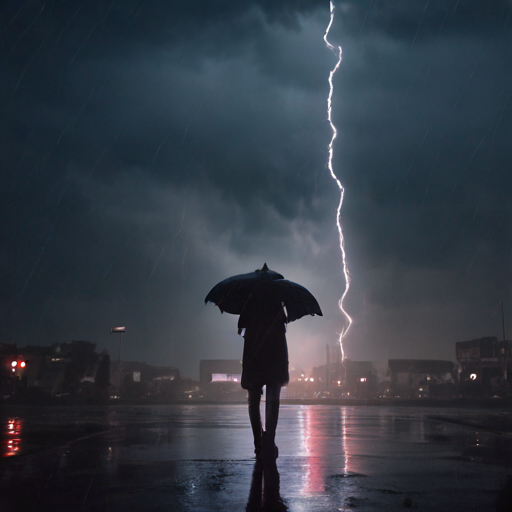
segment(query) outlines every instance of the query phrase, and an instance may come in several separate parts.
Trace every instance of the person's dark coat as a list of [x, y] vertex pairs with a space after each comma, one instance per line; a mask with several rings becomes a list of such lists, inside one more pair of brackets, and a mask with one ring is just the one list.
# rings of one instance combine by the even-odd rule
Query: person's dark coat
[[246, 329], [244, 337], [243, 368], [241, 386], [245, 389], [260, 388], [265, 385], [273, 384], [282, 386], [287, 384], [289, 380], [288, 363], [288, 352], [285, 334], [286, 330], [285, 325], [287, 319], [281, 301], [271, 292], [271, 285], [263, 283], [255, 288], [245, 305], [240, 316], [238, 324], [239, 329]]

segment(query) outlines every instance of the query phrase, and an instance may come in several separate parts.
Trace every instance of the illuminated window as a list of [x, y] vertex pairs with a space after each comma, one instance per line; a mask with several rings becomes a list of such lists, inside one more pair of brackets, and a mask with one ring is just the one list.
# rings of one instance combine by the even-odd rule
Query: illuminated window
[[212, 382], [240, 382], [241, 378], [241, 374], [223, 374], [215, 373], [213, 374], [212, 375]]

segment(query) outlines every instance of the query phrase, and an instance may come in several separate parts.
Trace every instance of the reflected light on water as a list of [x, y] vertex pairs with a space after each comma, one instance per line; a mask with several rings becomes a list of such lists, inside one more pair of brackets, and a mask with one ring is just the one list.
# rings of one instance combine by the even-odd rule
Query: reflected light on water
[[344, 461], [343, 472], [346, 476], [349, 472], [349, 458], [350, 458], [348, 445], [347, 426], [347, 412], [344, 407], [341, 411], [341, 434], [342, 452]]
[[[341, 473], [345, 475], [349, 474], [350, 460], [348, 430], [349, 419], [346, 408], [340, 409], [337, 425], [333, 425], [328, 419], [333, 417], [326, 414], [322, 408], [313, 406], [305, 408], [301, 420], [305, 461], [304, 483], [302, 489], [302, 495], [310, 495], [325, 492], [325, 480], [328, 476]], [[332, 436], [334, 427], [336, 434]]]
[[324, 491], [324, 481], [322, 467], [322, 451], [319, 420], [319, 409], [316, 407], [307, 407], [305, 416], [304, 443], [306, 455], [306, 465], [305, 484], [303, 490], [303, 494], [308, 495]]
[[2, 434], [2, 450], [1, 457], [7, 457], [15, 455], [19, 453], [21, 445], [21, 435], [22, 423], [19, 418], [9, 418], [4, 426]]

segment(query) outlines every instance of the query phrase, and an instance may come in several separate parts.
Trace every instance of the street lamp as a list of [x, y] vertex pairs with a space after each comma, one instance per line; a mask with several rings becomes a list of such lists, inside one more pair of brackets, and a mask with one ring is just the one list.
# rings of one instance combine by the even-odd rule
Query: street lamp
[[123, 326], [121, 327], [115, 327], [111, 328], [110, 333], [120, 333], [120, 338], [119, 357], [118, 372], [119, 378], [118, 376], [119, 384], [119, 391], [121, 387], [121, 366], [123, 347], [123, 340], [125, 331], [125, 327]]
[[119, 333], [121, 334], [120, 339], [119, 358], [119, 362], [121, 362], [122, 358], [123, 344], [123, 339], [125, 331], [125, 326], [121, 327], [112, 327], [110, 333]]

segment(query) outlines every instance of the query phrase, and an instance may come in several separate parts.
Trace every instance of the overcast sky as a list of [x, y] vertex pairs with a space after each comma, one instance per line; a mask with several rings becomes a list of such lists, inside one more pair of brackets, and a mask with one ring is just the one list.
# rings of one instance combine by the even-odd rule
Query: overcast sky
[[[236, 318], [204, 303], [204, 297], [217, 282], [231, 275], [253, 271], [264, 264], [308, 288], [318, 299], [325, 317], [307, 317], [290, 324], [287, 333], [291, 366], [307, 369], [324, 362], [325, 343], [334, 344], [345, 323], [337, 303], [345, 287], [336, 224], [339, 190], [326, 168], [331, 131], [326, 117], [329, 73], [337, 61], [322, 39], [330, 18], [329, 2], [300, 0], [218, 1], [111, 0], [69, 1], [7, 0], [0, 5], [1, 283], [0, 342], [43, 345], [74, 340], [90, 340], [116, 357], [119, 339], [108, 331], [115, 326], [126, 326], [124, 359], [176, 365], [184, 376], [198, 377], [200, 359], [241, 357], [243, 340], [236, 335]], [[334, 78], [333, 119], [339, 133], [334, 146], [334, 170], [346, 189], [341, 217], [352, 284], [344, 306], [355, 321], [343, 344], [350, 359], [382, 361], [391, 358], [455, 359], [455, 342], [485, 336], [502, 336], [501, 303], [503, 299], [509, 339], [512, 331], [512, 215], [511, 211], [512, 27], [510, 0], [355, 0], [335, 3], [335, 17], [328, 40], [343, 49], [343, 62]]]

